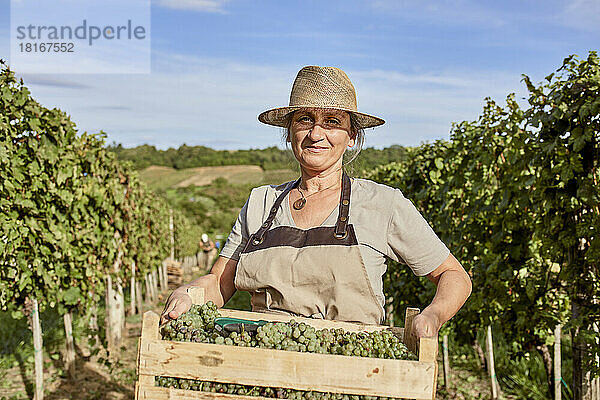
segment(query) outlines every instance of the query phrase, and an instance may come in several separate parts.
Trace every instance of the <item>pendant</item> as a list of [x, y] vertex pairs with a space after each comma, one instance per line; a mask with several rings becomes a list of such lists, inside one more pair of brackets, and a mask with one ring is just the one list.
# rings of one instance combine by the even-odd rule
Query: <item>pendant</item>
[[296, 210], [300, 210], [305, 206], [306, 202], [305, 198], [301, 198], [293, 202], [293, 208]]

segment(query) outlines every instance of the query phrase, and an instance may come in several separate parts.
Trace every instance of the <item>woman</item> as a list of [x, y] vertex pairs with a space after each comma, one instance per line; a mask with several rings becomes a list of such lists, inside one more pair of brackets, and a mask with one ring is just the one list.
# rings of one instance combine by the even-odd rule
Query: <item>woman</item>
[[434, 299], [412, 323], [416, 337], [434, 336], [444, 322], [451, 318], [465, 302], [471, 291], [471, 281], [460, 264], [436, 235], [409, 200], [398, 190], [363, 179], [351, 179], [343, 172], [343, 159], [347, 149], [361, 146], [365, 129], [385, 123], [382, 119], [358, 112], [354, 87], [344, 72], [337, 68], [309, 66], [300, 69], [292, 88], [289, 106], [266, 111], [258, 116], [262, 123], [287, 128], [286, 138], [300, 167], [301, 176], [298, 180], [278, 186], [265, 186], [254, 189], [239, 216], [217, 261], [209, 274], [175, 290], [167, 302], [162, 319], [176, 318], [190, 308], [192, 302], [186, 291], [191, 286], [204, 287], [206, 300], [211, 300], [221, 308], [238, 289], [250, 291], [253, 310], [290, 313], [303, 316], [377, 324], [383, 322], [385, 301], [383, 293], [382, 276], [386, 271], [385, 256], [408, 264], [416, 275], [425, 275], [438, 286]]

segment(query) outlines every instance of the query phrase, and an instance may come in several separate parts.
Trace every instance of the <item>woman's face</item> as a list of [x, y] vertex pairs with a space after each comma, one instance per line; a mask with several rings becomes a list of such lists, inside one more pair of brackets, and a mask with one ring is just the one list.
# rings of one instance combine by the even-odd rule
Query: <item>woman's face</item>
[[332, 109], [309, 108], [296, 111], [292, 114], [288, 140], [291, 144], [292, 151], [303, 169], [318, 173], [341, 167], [342, 157], [347, 147], [354, 145], [355, 139], [351, 132], [350, 116], [348, 112]]

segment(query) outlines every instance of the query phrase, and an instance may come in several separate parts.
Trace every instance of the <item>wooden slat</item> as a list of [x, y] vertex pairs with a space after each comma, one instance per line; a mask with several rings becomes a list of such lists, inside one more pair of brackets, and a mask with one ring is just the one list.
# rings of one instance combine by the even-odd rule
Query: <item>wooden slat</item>
[[398, 397], [421, 398], [431, 398], [434, 391], [433, 385], [436, 363], [412, 361], [316, 354], [209, 344], [155, 340], [141, 341], [139, 375], [168, 376], [219, 382], [272, 387], [286, 387], [301, 390]]
[[147, 347], [149, 342], [160, 339], [159, 332], [159, 316], [152, 311], [148, 311], [143, 315], [141, 335], [138, 346], [137, 372], [139, 379], [136, 385], [135, 399], [138, 400], [145, 389], [154, 387], [155, 381], [155, 374], [148, 374], [143, 372], [141, 367], [145, 361], [142, 350]]
[[413, 329], [412, 328], [412, 324], [414, 319], [420, 312], [419, 308], [414, 308], [408, 307], [405, 312], [405, 325], [404, 338], [404, 342], [408, 348], [408, 350], [417, 355], [417, 344], [416, 337], [412, 333]]
[[418, 351], [419, 361], [424, 362], [436, 362], [437, 358], [438, 348], [438, 339], [437, 335], [434, 337], [430, 337], [420, 338], [419, 341]]
[[218, 393], [205, 392], [179, 389], [156, 387], [150, 387], [144, 389], [140, 394], [139, 399], [148, 400], [216, 400], [266, 400], [271, 398], [259, 396], [248, 396]]
[[[434, 366], [433, 383], [432, 385], [434, 389], [437, 387], [438, 367], [437, 359], [438, 349], [438, 337], [437, 335], [434, 337], [419, 338], [419, 342], [418, 351], [419, 361], [433, 363]], [[435, 390], [434, 390], [430, 399], [435, 400]]]

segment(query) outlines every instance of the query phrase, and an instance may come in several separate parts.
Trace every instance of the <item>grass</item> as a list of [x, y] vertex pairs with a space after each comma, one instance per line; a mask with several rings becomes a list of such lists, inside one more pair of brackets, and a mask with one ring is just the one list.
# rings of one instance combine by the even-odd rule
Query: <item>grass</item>
[[152, 166], [140, 171], [140, 179], [148, 185], [153, 190], [161, 192], [171, 187], [192, 176], [196, 173], [193, 169], [189, 169], [177, 170], [169, 167], [155, 166]]
[[252, 185], [256, 186], [264, 184], [278, 184], [292, 179], [299, 174], [289, 169], [270, 170], [264, 171], [259, 166], [249, 165], [236, 165], [231, 166], [201, 167], [177, 170], [169, 167], [155, 166], [151, 166], [140, 171], [140, 178], [144, 182], [153, 190], [162, 192], [170, 188], [175, 188], [193, 186], [203, 186], [210, 185], [216, 178], [225, 178], [230, 184], [237, 185]]

